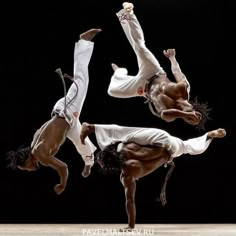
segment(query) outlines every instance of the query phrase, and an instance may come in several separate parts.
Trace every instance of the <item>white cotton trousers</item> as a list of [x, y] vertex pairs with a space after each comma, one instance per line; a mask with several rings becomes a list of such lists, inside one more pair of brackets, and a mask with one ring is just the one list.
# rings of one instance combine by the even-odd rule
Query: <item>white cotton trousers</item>
[[150, 128], [130, 127], [115, 125], [101, 125], [95, 124], [95, 133], [98, 144], [101, 150], [104, 150], [108, 145], [113, 144], [117, 142], [121, 142], [125, 143], [129, 142], [133, 142], [140, 145], [154, 145], [163, 147], [167, 149], [173, 158], [180, 156], [183, 154], [197, 155], [203, 153], [208, 147], [212, 140], [213, 139], [207, 139], [207, 133], [199, 137], [190, 139], [184, 141], [179, 138], [170, 135], [170, 134], [163, 130], [155, 128]]
[[[87, 93], [89, 81], [88, 66], [92, 55], [94, 44], [93, 42], [81, 39], [75, 44], [74, 55], [74, 83], [70, 87], [67, 93], [66, 98], [66, 103], [65, 105], [65, 97], [61, 98], [55, 105], [52, 113], [56, 113], [61, 116], [65, 117], [66, 121], [70, 124], [70, 129], [67, 134], [67, 138], [71, 140], [75, 146], [77, 150], [83, 159], [86, 165], [94, 165], [94, 156], [93, 154], [96, 148], [87, 136], [85, 140], [85, 145], [81, 143], [80, 136], [81, 128], [81, 124], [79, 118], [84, 102]], [[66, 104], [66, 109], [64, 110]]]
[[126, 68], [120, 68], [115, 71], [111, 79], [108, 89], [108, 94], [113, 97], [126, 98], [140, 96], [144, 96], [144, 92], [146, 80], [150, 79], [152, 77], [157, 74], [165, 74], [165, 72], [155, 57], [145, 45], [144, 35], [141, 27], [134, 13], [130, 13], [123, 9], [116, 14], [124, 31], [128, 40], [130, 43], [136, 55], [139, 69], [138, 74], [134, 76], [128, 75], [128, 72]]

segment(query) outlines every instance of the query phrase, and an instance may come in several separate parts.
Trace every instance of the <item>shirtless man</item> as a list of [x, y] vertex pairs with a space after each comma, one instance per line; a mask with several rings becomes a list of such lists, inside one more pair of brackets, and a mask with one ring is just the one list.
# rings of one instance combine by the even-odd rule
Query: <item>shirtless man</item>
[[[184, 154], [197, 155], [205, 152], [214, 138], [222, 138], [226, 135], [226, 131], [220, 128], [206, 133], [202, 136], [184, 141], [176, 137], [172, 136], [163, 130], [150, 128], [127, 127], [115, 125], [102, 125], [83, 123], [81, 131], [81, 142], [83, 143], [86, 137], [91, 133], [95, 133], [98, 144], [101, 150], [96, 156], [96, 162], [98, 162], [105, 173], [109, 173], [115, 171], [121, 171], [120, 179], [124, 189], [126, 201], [126, 210], [128, 218], [128, 227], [123, 230], [131, 230], [135, 228], [136, 215], [135, 200], [136, 180], [145, 176], [151, 173], [161, 166], [166, 163], [171, 163], [174, 168], [172, 159]], [[167, 181], [170, 175], [169, 171], [162, 189], [161, 198], [162, 203], [165, 204], [165, 189]], [[173, 168], [169, 170], [172, 172]]]
[[73, 83], [69, 89], [65, 97], [61, 98], [55, 105], [52, 112], [52, 117], [38, 129], [34, 135], [33, 140], [30, 147], [20, 148], [16, 151], [12, 151], [8, 153], [9, 167], [13, 169], [17, 169], [30, 171], [34, 171], [38, 169], [40, 164], [44, 166], [48, 166], [56, 170], [60, 178], [60, 184], [55, 185], [54, 189], [57, 194], [61, 194], [66, 188], [68, 176], [68, 169], [66, 164], [55, 157], [56, 153], [59, 151], [60, 147], [68, 137], [73, 143], [84, 161], [85, 165], [82, 173], [83, 177], [87, 177], [90, 173], [90, 170], [94, 163], [94, 152], [96, 148], [88, 137], [85, 141], [85, 145], [82, 145], [79, 137], [81, 125], [79, 118], [87, 92], [89, 82], [88, 67], [93, 50], [94, 42], [91, 41], [95, 35], [101, 31], [101, 29], [90, 29], [80, 35], [80, 40], [75, 44], [74, 55], [74, 74]]
[[166, 121], [171, 122], [178, 118], [182, 119], [186, 122], [192, 125], [199, 125], [201, 130], [204, 126], [204, 124], [208, 117], [209, 110], [205, 104], [199, 104], [196, 100], [191, 104], [189, 100], [190, 96], [190, 85], [186, 77], [182, 72], [176, 58], [176, 53], [175, 49], [164, 50], [164, 55], [170, 60], [172, 72], [176, 81], [176, 82], [170, 81], [166, 73], [154, 56], [146, 46], [142, 29], [133, 10], [134, 7], [132, 3], [125, 2], [122, 9], [116, 14], [125, 33], [137, 57], [139, 71], [138, 71], [137, 75], [128, 75], [128, 72], [126, 68], [122, 68], [113, 63], [112, 66], [114, 73], [111, 79], [108, 89], [108, 94], [111, 96], [121, 98], [128, 98], [142, 96], [146, 98], [149, 104], [149, 108], [153, 114]]

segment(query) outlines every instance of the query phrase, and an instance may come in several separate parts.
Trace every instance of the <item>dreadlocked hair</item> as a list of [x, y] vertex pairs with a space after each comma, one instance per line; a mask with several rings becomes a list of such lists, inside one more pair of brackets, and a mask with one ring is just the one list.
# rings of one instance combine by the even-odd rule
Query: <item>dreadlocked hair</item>
[[124, 163], [124, 159], [122, 153], [118, 152], [117, 151], [117, 147], [119, 143], [119, 142], [117, 143], [108, 145], [104, 150], [97, 153], [95, 157], [95, 162], [97, 162], [100, 166], [103, 173], [104, 174], [115, 174], [120, 172], [122, 167]]
[[192, 105], [194, 110], [200, 112], [202, 116], [202, 117], [199, 123], [196, 127], [197, 130], [200, 131], [205, 130], [205, 123], [209, 120], [211, 120], [211, 116], [210, 118], [209, 114], [212, 109], [210, 108], [208, 108], [208, 104], [207, 102], [205, 103], [200, 103], [199, 104], [198, 99], [199, 98], [195, 97], [194, 101], [190, 101], [190, 102]]
[[11, 151], [6, 154], [7, 158], [6, 157], [7, 163], [8, 161], [7, 167], [12, 169], [15, 170], [17, 169], [17, 166], [22, 166], [24, 165], [26, 160], [28, 157], [31, 150], [31, 148], [29, 147], [22, 147], [22, 146], [18, 148], [17, 151]]

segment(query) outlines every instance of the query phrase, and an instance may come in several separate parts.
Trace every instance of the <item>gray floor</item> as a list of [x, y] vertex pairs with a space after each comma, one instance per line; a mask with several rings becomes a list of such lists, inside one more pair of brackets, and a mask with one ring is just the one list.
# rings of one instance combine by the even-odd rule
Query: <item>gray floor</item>
[[48, 225], [44, 224], [0, 224], [0, 236], [50, 236], [63, 236], [100, 235], [104, 236], [121, 235], [147, 235], [170, 236], [236, 236], [236, 225], [230, 224], [138, 224], [135, 231], [131, 232], [119, 232], [119, 229], [126, 227], [126, 225], [118, 224], [52, 224]]

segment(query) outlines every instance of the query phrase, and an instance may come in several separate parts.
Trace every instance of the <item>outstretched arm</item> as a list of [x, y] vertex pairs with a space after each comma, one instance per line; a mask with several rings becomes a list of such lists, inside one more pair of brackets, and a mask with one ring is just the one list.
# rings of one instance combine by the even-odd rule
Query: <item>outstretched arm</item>
[[177, 82], [181, 82], [183, 81], [188, 83], [188, 82], [185, 76], [182, 72], [178, 62], [177, 63], [176, 57], [176, 53], [175, 49], [167, 49], [169, 50], [164, 50], [163, 52], [166, 57], [170, 60], [171, 64], [171, 69], [174, 76]]

